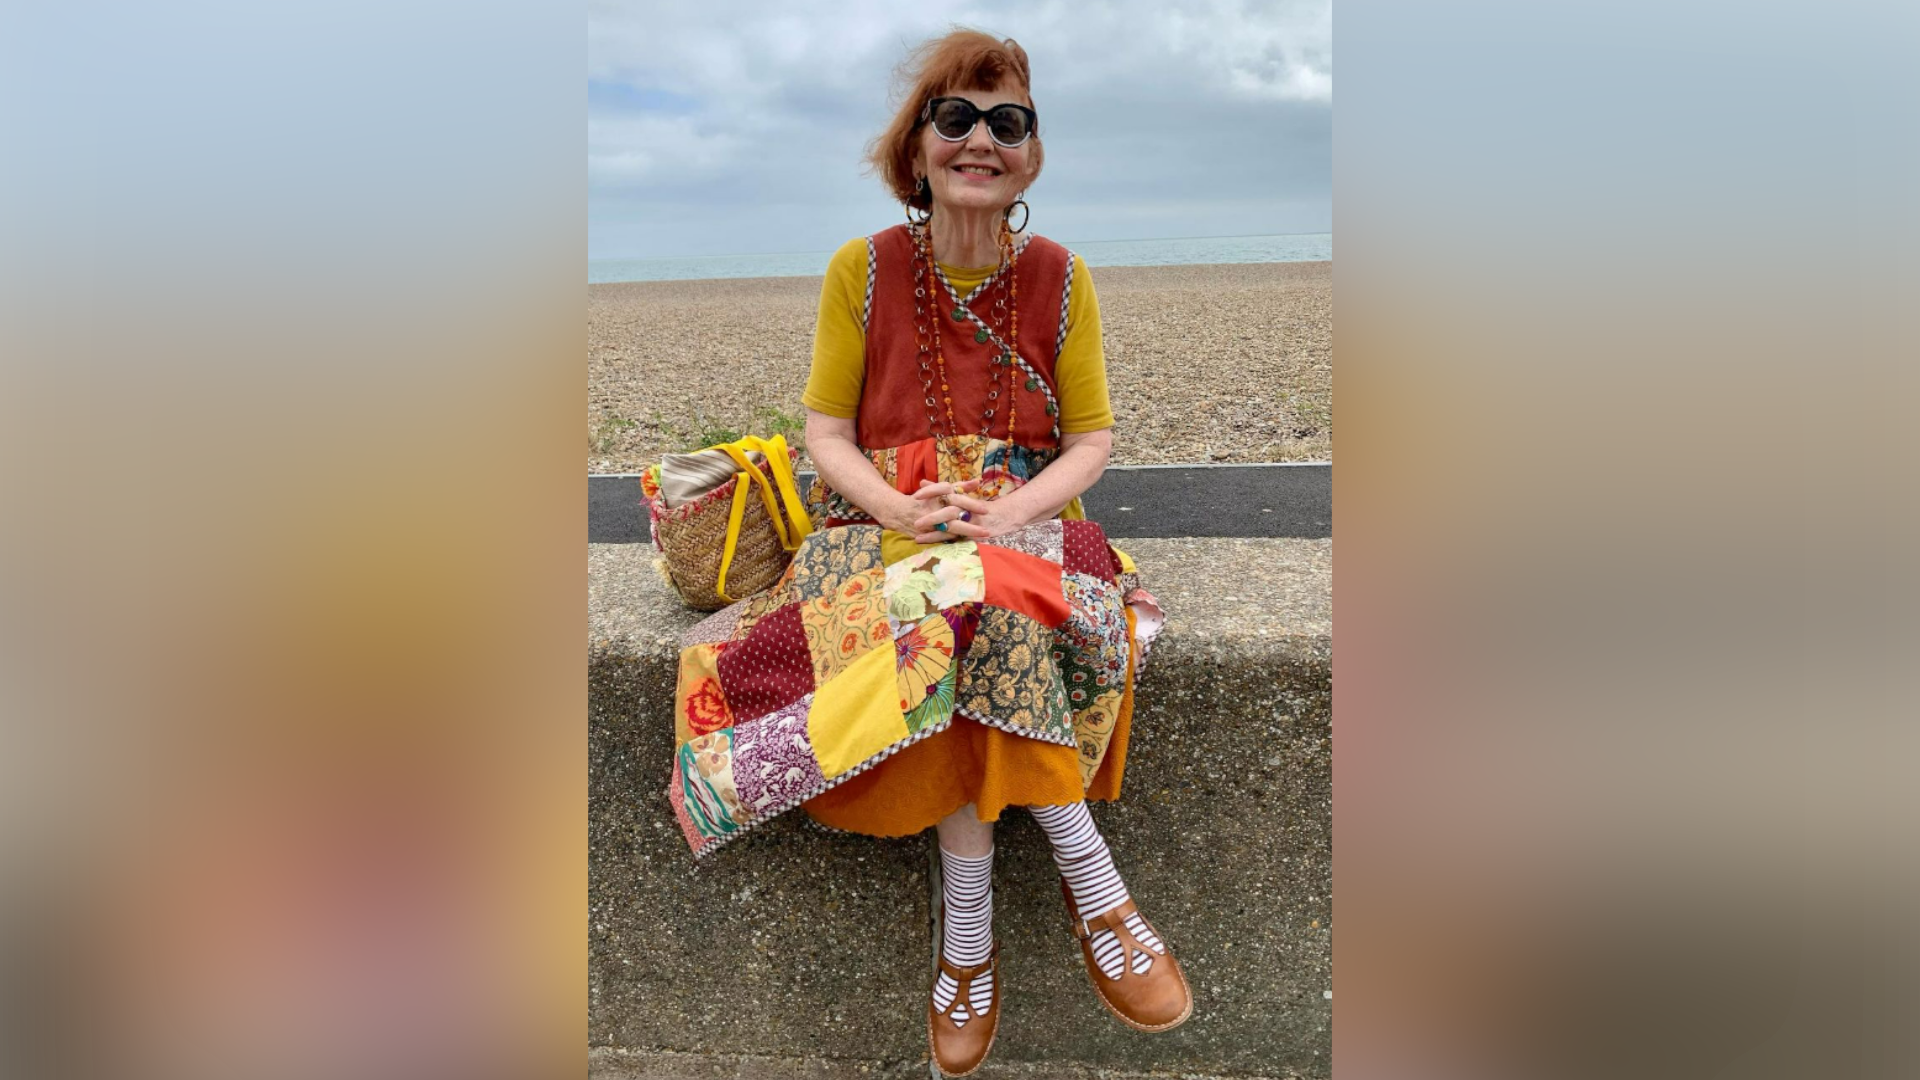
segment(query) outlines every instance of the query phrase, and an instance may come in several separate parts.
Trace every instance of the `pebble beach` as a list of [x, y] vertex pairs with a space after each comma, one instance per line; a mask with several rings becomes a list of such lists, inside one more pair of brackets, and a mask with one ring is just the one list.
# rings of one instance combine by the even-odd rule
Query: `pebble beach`
[[[1092, 268], [1101, 307], [1111, 400], [1115, 416], [1113, 464], [1331, 461], [1333, 266], [1330, 261]], [[802, 444], [800, 395], [807, 378], [820, 277], [597, 283], [588, 286], [588, 472], [635, 472], [672, 451], [692, 449], [737, 434], [785, 433], [790, 443]]]

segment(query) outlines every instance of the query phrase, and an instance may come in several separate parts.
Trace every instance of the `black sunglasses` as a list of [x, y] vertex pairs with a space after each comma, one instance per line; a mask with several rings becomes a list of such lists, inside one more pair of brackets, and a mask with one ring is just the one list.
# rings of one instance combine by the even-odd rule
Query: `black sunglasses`
[[1015, 149], [1037, 133], [1037, 115], [1032, 109], [1016, 104], [1004, 103], [987, 110], [980, 110], [968, 99], [960, 97], [937, 97], [928, 102], [919, 118], [923, 121], [931, 121], [934, 132], [946, 141], [961, 141], [970, 137], [982, 115], [986, 118], [988, 132], [993, 141], [1003, 147]]

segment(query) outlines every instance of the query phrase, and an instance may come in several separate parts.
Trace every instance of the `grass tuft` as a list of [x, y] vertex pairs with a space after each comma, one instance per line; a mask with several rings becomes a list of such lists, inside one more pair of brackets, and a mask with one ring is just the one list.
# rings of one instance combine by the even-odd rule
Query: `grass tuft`
[[638, 427], [637, 421], [615, 414], [609, 414], [601, 419], [589, 432], [589, 447], [591, 452], [603, 455], [611, 453], [618, 444], [623, 433]]

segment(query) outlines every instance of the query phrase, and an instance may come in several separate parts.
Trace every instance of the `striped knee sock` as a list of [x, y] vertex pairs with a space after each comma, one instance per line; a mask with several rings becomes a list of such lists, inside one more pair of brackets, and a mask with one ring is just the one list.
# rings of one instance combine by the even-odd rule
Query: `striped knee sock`
[[[1085, 801], [1066, 805], [1028, 807], [1053, 845], [1054, 858], [1067, 883], [1081, 918], [1086, 919], [1107, 911], [1129, 899], [1129, 893], [1115, 867], [1107, 845], [1095, 826]], [[1123, 971], [1123, 950], [1113, 932], [1104, 930], [1097, 932], [1091, 942], [1096, 964], [1108, 978], [1119, 978]], [[1164, 954], [1164, 946], [1136, 913], [1127, 918], [1126, 925], [1135, 938], [1151, 952]], [[1136, 974], [1145, 974], [1152, 966], [1152, 956], [1137, 953], [1132, 967]]]
[[[993, 946], [991, 876], [993, 861], [992, 851], [981, 857], [958, 856], [941, 848], [943, 887], [942, 953], [950, 964], [962, 968], [986, 962]], [[971, 982], [967, 1001], [949, 1015], [957, 1027], [961, 1025], [986, 1010], [991, 1003], [993, 972], [984, 973]], [[945, 1014], [954, 1003], [959, 984], [943, 971], [939, 973], [932, 993], [936, 1009]]]

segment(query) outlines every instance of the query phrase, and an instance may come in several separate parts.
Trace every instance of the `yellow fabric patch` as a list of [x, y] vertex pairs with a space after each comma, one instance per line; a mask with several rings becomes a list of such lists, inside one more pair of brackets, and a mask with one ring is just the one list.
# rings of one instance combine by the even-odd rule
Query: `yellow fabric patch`
[[893, 649], [871, 649], [817, 689], [808, 713], [808, 737], [825, 777], [831, 779], [859, 765], [870, 757], [908, 736], [909, 732], [899, 704], [899, 688]]
[[1117, 557], [1123, 573], [1133, 573], [1137, 572], [1137, 568], [1131, 557], [1121, 550], [1117, 548], [1111, 548]]
[[684, 744], [696, 737], [729, 725], [732, 721], [719, 686], [717, 667], [718, 648], [711, 644], [699, 644], [683, 650], [680, 655], [674, 712], [675, 720], [676, 746]]
[[816, 686], [824, 686], [867, 652], [883, 644], [890, 647], [885, 651], [891, 656], [891, 631], [887, 618], [884, 592], [885, 570], [874, 568], [847, 578], [837, 591], [800, 604], [802, 628], [813, 663]]
[[1076, 495], [1062, 510], [1058, 516], [1063, 520], [1086, 520], [1084, 509], [1080, 497]]
[[918, 555], [927, 550], [927, 546], [919, 543], [910, 535], [890, 530], [883, 530], [881, 538], [881, 555], [883, 565], [889, 566], [904, 559]]
[[1105, 757], [1106, 751], [1116, 726], [1120, 707], [1124, 697], [1124, 689], [1116, 689], [1097, 696], [1088, 708], [1074, 716], [1074, 728], [1078, 749], [1083, 786], [1089, 786]]

